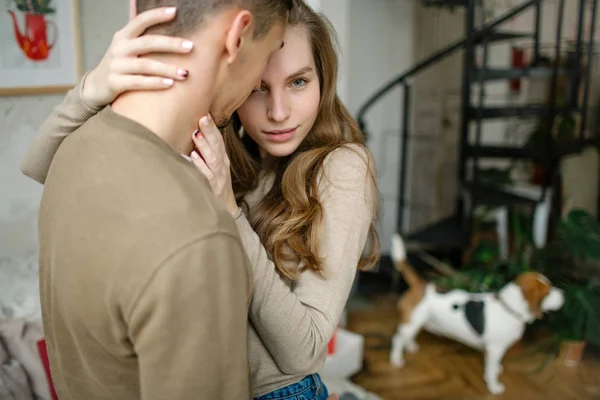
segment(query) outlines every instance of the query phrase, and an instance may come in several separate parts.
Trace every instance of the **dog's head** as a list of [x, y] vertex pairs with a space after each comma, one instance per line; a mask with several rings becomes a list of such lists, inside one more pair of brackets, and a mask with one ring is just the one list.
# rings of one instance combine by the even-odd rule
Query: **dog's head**
[[564, 294], [562, 290], [552, 286], [549, 280], [542, 274], [535, 272], [527, 272], [519, 275], [515, 280], [515, 284], [520, 287], [524, 297], [528, 303], [531, 313], [537, 318], [541, 318], [544, 312], [560, 310], [564, 303]]

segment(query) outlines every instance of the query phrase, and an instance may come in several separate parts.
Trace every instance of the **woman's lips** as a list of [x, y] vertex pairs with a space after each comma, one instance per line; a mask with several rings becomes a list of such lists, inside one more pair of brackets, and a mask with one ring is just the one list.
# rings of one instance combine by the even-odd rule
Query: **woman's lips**
[[262, 132], [266, 135], [267, 140], [275, 142], [284, 142], [292, 138], [294, 135], [297, 129], [297, 127], [295, 128], [281, 130], [265, 131]]

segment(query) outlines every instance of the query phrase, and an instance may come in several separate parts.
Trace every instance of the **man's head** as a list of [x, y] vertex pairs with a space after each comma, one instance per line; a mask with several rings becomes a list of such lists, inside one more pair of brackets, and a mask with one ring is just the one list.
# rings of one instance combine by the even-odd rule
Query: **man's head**
[[211, 79], [211, 93], [192, 93], [198, 99], [186, 98], [187, 105], [192, 111], [197, 104], [206, 103], [206, 96], [210, 96], [210, 112], [218, 125], [225, 125], [234, 111], [241, 105], [258, 83], [270, 55], [281, 47], [288, 14], [292, 6], [292, 0], [137, 0], [136, 9], [137, 14], [156, 7], [172, 6], [177, 8], [177, 15], [171, 22], [151, 28], [146, 33], [167, 35], [188, 38], [195, 43], [195, 50], [187, 59], [187, 65], [180, 65], [191, 71], [188, 80], [189, 87], [192, 91], [196, 84], [206, 86], [206, 80]]

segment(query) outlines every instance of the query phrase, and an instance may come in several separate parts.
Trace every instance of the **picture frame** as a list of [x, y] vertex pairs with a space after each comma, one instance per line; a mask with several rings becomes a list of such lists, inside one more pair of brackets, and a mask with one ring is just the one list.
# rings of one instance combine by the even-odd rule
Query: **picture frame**
[[82, 77], [81, 41], [79, 17], [79, 0], [0, 0], [5, 4], [0, 3], [0, 96], [12, 95], [43, 94], [65, 92], [75, 86]]

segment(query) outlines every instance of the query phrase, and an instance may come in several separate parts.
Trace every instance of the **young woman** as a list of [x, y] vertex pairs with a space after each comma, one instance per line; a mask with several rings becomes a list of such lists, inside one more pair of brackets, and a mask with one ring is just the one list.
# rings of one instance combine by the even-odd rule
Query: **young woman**
[[[358, 267], [368, 267], [378, 260], [378, 240], [374, 225], [378, 206], [373, 161], [357, 126], [336, 95], [337, 63], [332, 30], [326, 19], [299, 0], [290, 15], [284, 47], [270, 59], [261, 83], [233, 117], [230, 126], [221, 135], [208, 115], [199, 120], [199, 130], [192, 135], [197, 148], [191, 155], [191, 160], [208, 179], [214, 192], [234, 217], [247, 254], [253, 266], [254, 286], [250, 310], [249, 352], [254, 396], [258, 399], [286, 399], [290, 398], [325, 399], [328, 393], [317, 374], [325, 362], [327, 345], [333, 334], [347, 300]], [[165, 22], [166, 17], [150, 12], [134, 19], [115, 39], [102, 63], [71, 92], [45, 123], [22, 166], [23, 172], [43, 183], [51, 160], [62, 139], [122, 92], [133, 89], [160, 89], [185, 82], [185, 73], [174, 66], [143, 62], [137, 55], [156, 49], [182, 51], [177, 38], [156, 38], [142, 43], [138, 37], [150, 24]], [[368, 240], [367, 254], [362, 256]]]

